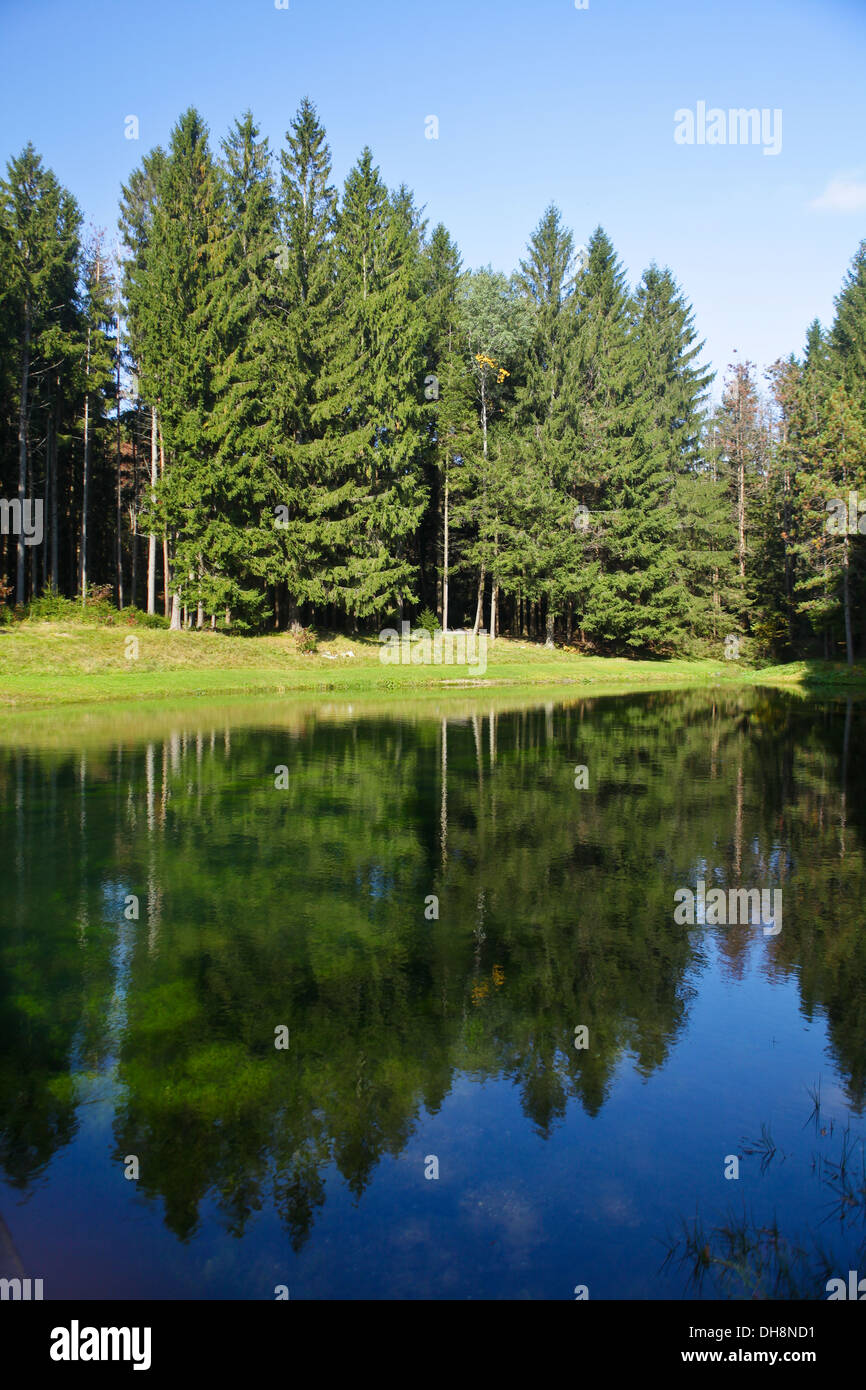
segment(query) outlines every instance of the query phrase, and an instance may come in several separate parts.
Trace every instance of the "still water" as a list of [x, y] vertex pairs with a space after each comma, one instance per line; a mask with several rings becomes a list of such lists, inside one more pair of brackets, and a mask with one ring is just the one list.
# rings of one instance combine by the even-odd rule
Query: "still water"
[[[3, 732], [0, 750], [0, 1212], [27, 1276], [44, 1278], [44, 1298], [247, 1298], [419, 1298], [592, 1299], [825, 1296], [825, 1279], [864, 1264], [866, 1041], [864, 706], [772, 694], [689, 692], [549, 703], [437, 698], [411, 706], [242, 706]], [[697, 885], [782, 890], [783, 926], [675, 924], [674, 893]]]

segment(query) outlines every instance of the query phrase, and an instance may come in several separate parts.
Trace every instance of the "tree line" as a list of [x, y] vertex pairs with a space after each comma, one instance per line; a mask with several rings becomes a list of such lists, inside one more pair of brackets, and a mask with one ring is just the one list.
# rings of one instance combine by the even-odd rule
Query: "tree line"
[[[542, 214], [515, 273], [464, 269], [458, 248], [441, 222], [432, 231], [406, 185], [389, 191], [367, 147], [337, 191], [325, 132], [313, 104], [304, 98], [277, 155], [247, 112], [214, 150], [199, 112], [184, 112], [164, 148], [151, 149], [121, 189], [118, 248], [99, 230], [84, 231], [81, 209], [31, 146], [9, 161], [0, 194], [0, 604], [47, 613], [55, 596], [85, 600], [96, 592], [180, 625], [254, 632], [306, 625], [370, 632], [408, 617], [603, 650], [689, 654], [718, 649], [731, 633], [773, 657], [855, 658], [866, 653], [858, 486], [866, 494], [866, 244], [861, 242], [836, 300], [833, 324], [809, 326], [804, 352], [774, 362], [762, 384], [749, 360], [730, 366], [715, 409], [691, 306], [670, 270], [651, 263], [633, 289], [602, 227], [580, 248], [553, 204]], [[41, 545], [23, 524], [27, 502], [42, 509]]]

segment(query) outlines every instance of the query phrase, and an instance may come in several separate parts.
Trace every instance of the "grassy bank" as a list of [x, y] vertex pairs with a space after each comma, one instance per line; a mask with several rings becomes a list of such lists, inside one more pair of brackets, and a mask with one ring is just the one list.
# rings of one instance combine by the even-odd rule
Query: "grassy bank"
[[314, 652], [302, 652], [289, 634], [249, 638], [215, 634], [52, 622], [28, 622], [0, 628], [0, 708], [37, 709], [61, 705], [274, 695], [379, 693], [385, 696], [411, 691], [528, 686], [621, 689], [656, 689], [681, 685], [758, 684], [822, 690], [866, 688], [866, 668], [804, 662], [758, 670], [722, 659], [649, 661], [586, 655], [503, 638], [487, 645], [487, 671], [452, 665], [383, 665], [380, 644], [374, 638], [321, 637]]

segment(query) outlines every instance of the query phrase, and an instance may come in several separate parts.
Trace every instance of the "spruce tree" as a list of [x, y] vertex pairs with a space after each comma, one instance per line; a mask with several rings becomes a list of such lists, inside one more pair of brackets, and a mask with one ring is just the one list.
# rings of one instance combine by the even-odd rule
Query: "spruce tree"
[[323, 567], [312, 579], [314, 601], [337, 604], [356, 621], [361, 618], [385, 615], [416, 599], [417, 569], [407, 551], [428, 502], [422, 469], [424, 438], [424, 305], [416, 295], [418, 240], [403, 210], [393, 205], [368, 148], [347, 178], [337, 223], [335, 277], [326, 305], [325, 354], [314, 418], [321, 432], [313, 459], [318, 483], [313, 501], [321, 532]]
[[845, 379], [849, 395], [855, 398], [866, 422], [866, 239], [860, 244], [845, 278], [842, 289], [835, 301], [836, 314], [830, 335], [830, 343], [839, 372]]
[[[59, 317], [73, 293], [79, 254], [80, 213], [72, 196], [59, 185], [52, 171], [46, 169], [31, 142], [20, 155], [8, 161], [6, 178], [0, 182], [1, 228], [3, 237], [5, 269], [9, 278], [4, 287], [4, 300], [17, 347], [15, 377], [15, 409], [17, 433], [17, 500], [22, 510], [35, 482], [32, 466], [31, 417], [40, 377], [54, 355]], [[22, 532], [17, 538], [15, 602], [21, 605], [25, 601], [28, 552]]]
[[330, 184], [332, 157], [313, 102], [304, 97], [286, 135], [287, 146], [280, 155], [279, 240], [275, 248], [266, 314], [267, 350], [272, 369], [271, 428], [268, 452], [271, 474], [270, 510], [275, 521], [269, 550], [268, 577], [286, 595], [288, 621], [296, 621], [300, 602], [323, 597], [320, 578], [327, 556], [320, 517], [328, 491], [323, 486], [326, 465], [322, 442], [326, 433], [327, 393], [323, 383], [329, 328], [328, 316], [334, 305], [334, 235], [337, 206], [336, 189]]
[[514, 418], [525, 439], [519, 451], [527, 479], [532, 478], [531, 489], [535, 562], [522, 587], [533, 600], [546, 600], [547, 646], [552, 645], [556, 619], [569, 607], [580, 585], [583, 534], [579, 522], [575, 464], [579, 408], [575, 348], [577, 322], [574, 295], [574, 248], [572, 232], [563, 227], [559, 209], [550, 205], [531, 236], [526, 259], [521, 261], [517, 281], [531, 308], [532, 332], [526, 350], [525, 380], [517, 390]]
[[425, 265], [424, 297], [428, 307], [427, 324], [425, 398], [429, 415], [428, 434], [430, 462], [427, 475], [431, 499], [430, 515], [434, 530], [437, 577], [437, 607], [444, 630], [448, 630], [452, 615], [451, 575], [459, 562], [458, 535], [453, 526], [455, 502], [460, 497], [468, 471], [466, 462], [477, 459], [479, 444], [473, 384], [460, 312], [461, 258], [444, 225], [438, 224], [424, 253]]
[[211, 503], [202, 542], [203, 565], [201, 596], [208, 613], [231, 610], [235, 627], [255, 626], [261, 621], [274, 517], [266, 511], [272, 489], [269, 462], [273, 368], [270, 337], [264, 311], [272, 273], [276, 218], [268, 144], [261, 136], [250, 112], [246, 113], [223, 142], [221, 233], [215, 245], [206, 317], [215, 327], [211, 381], [213, 405], [204, 422], [205, 438], [211, 452]]
[[502, 573], [500, 534], [503, 524], [501, 474], [507, 463], [507, 453], [491, 448], [491, 433], [513, 400], [513, 389], [520, 384], [520, 366], [532, 330], [530, 309], [516, 282], [488, 267], [466, 276], [461, 291], [461, 322], [475, 389], [481, 437], [481, 450], [466, 461], [461, 500], [454, 519], [466, 533], [463, 566], [478, 574], [473, 631], [481, 628], [486, 580], [491, 576], [491, 611], [495, 624], [496, 596]]
[[160, 412], [170, 463], [160, 489], [168, 523], [175, 536], [174, 609], [172, 621], [177, 626], [181, 593], [186, 607], [198, 605], [201, 618], [205, 602], [212, 598], [213, 573], [206, 554], [209, 525], [221, 504], [207, 422], [214, 405], [213, 371], [220, 330], [214, 319], [211, 287], [217, 263], [218, 242], [224, 225], [220, 181], [209, 147], [207, 129], [200, 115], [191, 107], [173, 129], [168, 153], [161, 171], [152, 224], [151, 257], [155, 293], [147, 301], [160, 315], [155, 357], [160, 390]]

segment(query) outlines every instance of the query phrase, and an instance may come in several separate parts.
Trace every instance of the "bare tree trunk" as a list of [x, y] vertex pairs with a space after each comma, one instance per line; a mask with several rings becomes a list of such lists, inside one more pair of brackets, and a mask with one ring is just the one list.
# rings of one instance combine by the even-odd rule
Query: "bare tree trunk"
[[50, 591], [56, 595], [58, 589], [59, 569], [58, 487], [59, 489], [57, 436], [57, 397], [55, 397], [52, 404], [52, 417], [50, 421], [50, 464], [51, 486], [50, 519], [51, 548], [50, 571]]
[[[499, 586], [494, 574], [491, 574], [491, 583], [490, 611], [489, 632], [489, 639], [492, 643], [496, 638], [496, 632]], [[494, 565], [498, 558], [498, 528], [494, 535]]]
[[740, 430], [742, 406], [741, 401], [740, 383], [738, 378], [737, 386], [736, 444], [738, 469], [738, 549], [740, 576], [741, 580], [745, 579], [745, 471], [744, 443], [740, 437]]
[[[163, 538], [163, 575], [164, 597], [164, 613], [167, 618], [170, 610], [170, 569], [169, 538], [167, 532]], [[160, 480], [164, 479], [165, 467], [165, 460], [164, 443], [162, 435], [161, 426], [159, 426]]]
[[138, 466], [136, 442], [136, 430], [134, 425], [130, 432], [132, 445], [133, 467], [133, 491], [131, 515], [132, 556], [131, 579], [131, 606], [136, 608], [137, 600], [138, 568], [138, 532], [137, 528], [139, 491], [138, 484]]
[[[155, 613], [156, 579], [156, 533], [150, 532], [148, 541], [147, 613], [151, 614]], [[157, 413], [155, 406], [151, 408], [151, 458], [150, 481], [150, 502], [152, 508], [154, 499], [157, 480]]]
[[844, 538], [843, 573], [843, 598], [847, 664], [853, 667], [854, 661], [849, 579], [849, 538], [847, 533]]
[[[46, 424], [45, 472], [44, 483], [43, 518], [50, 517], [50, 479], [51, 459], [50, 455], [51, 409], [49, 401], [49, 407]], [[49, 546], [47, 541], [39, 547], [40, 553], [40, 576], [41, 592], [46, 593], [48, 586], [48, 576]]]
[[[89, 393], [85, 393], [84, 433], [83, 493], [82, 506], [81, 543], [79, 586], [82, 603], [86, 602], [87, 576], [87, 531], [90, 477], [90, 423], [89, 412], [90, 400]], [[90, 329], [88, 329], [87, 364], [86, 374], [89, 378]]]
[[[19, 466], [18, 489], [19, 512], [23, 522], [28, 470], [28, 443], [29, 387], [31, 324], [31, 304], [28, 296], [25, 308], [24, 334], [23, 338], [18, 428]], [[25, 568], [26, 560], [23, 524], [19, 528], [16, 551], [16, 605], [23, 605], [25, 596]]]
[[122, 495], [121, 472], [121, 435], [120, 412], [120, 359], [121, 355], [120, 334], [120, 318], [118, 312], [116, 323], [116, 390], [117, 394], [116, 409], [116, 457], [117, 491], [116, 525], [117, 529], [116, 552], [118, 606], [121, 610], [124, 606], [123, 571], [122, 540]]
[[117, 604], [121, 610], [124, 606], [123, 572], [122, 555], [122, 495], [120, 459], [118, 456], [116, 474], [116, 578]]
[[181, 627], [180, 596], [176, 591], [171, 598], [171, 611], [170, 630], [175, 631], [179, 631]]
[[442, 594], [442, 624], [443, 632], [447, 632], [449, 617], [448, 610], [449, 600], [449, 483], [446, 460], [444, 503], [444, 544]]
[[484, 564], [482, 563], [479, 579], [476, 612], [473, 629], [473, 635], [477, 635], [480, 627], [483, 615], [483, 602], [486, 574]]

